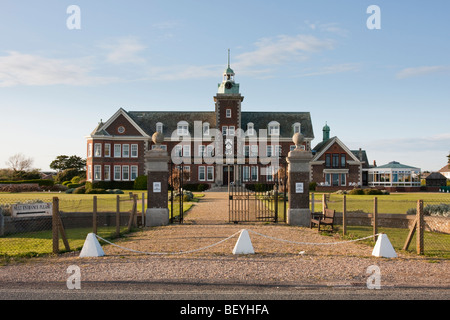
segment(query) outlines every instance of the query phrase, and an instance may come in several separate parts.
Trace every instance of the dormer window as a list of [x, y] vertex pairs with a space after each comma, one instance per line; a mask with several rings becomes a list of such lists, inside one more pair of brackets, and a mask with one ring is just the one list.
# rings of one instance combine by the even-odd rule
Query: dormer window
[[180, 136], [184, 136], [189, 135], [189, 126], [187, 122], [185, 121], [179, 121], [177, 125], [177, 134]]
[[205, 136], [209, 136], [210, 132], [210, 124], [206, 122], [206, 123], [203, 124], [203, 135]]
[[273, 121], [269, 123], [268, 128], [269, 135], [279, 135], [280, 133], [280, 124], [278, 122], [274, 121]]
[[294, 123], [293, 128], [294, 135], [296, 133], [301, 133], [301, 124], [299, 123]]
[[247, 126], [247, 135], [249, 136], [253, 136], [254, 134], [254, 124], [252, 123], [248, 123]]
[[163, 133], [163, 124], [160, 122], [159, 121], [156, 125], [156, 132]]

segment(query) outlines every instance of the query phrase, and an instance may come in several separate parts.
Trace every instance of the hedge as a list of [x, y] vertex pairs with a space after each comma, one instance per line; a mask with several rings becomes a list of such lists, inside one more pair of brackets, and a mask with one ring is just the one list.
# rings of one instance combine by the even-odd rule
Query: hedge
[[36, 183], [40, 185], [38, 186], [50, 186], [50, 187], [54, 185], [54, 181], [49, 179], [35, 179], [31, 180], [27, 180], [9, 181], [0, 181], [0, 184], [29, 184], [31, 183], [36, 184]]

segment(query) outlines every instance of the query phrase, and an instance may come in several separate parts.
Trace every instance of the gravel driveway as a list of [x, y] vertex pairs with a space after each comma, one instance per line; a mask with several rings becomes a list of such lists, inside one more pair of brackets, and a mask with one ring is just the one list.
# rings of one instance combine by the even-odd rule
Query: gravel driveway
[[[187, 213], [184, 225], [170, 225], [133, 233], [116, 244], [130, 249], [149, 253], [145, 254], [125, 250], [111, 245], [104, 245], [105, 256], [92, 258], [79, 258], [77, 253], [69, 253], [54, 257], [30, 259], [23, 263], [13, 263], [0, 267], [0, 283], [3, 287], [9, 284], [32, 282], [41, 285], [48, 283], [60, 283], [64, 285], [68, 277], [67, 268], [72, 264], [80, 268], [82, 282], [126, 282], [131, 281], [161, 283], [173, 283], [271, 285], [365, 287], [369, 276], [367, 272], [368, 267], [374, 265], [379, 267], [382, 287], [435, 288], [450, 289], [450, 264], [448, 260], [431, 259], [398, 252], [399, 257], [394, 259], [378, 258], [371, 255], [373, 248], [359, 242], [324, 245], [319, 244], [340, 241], [330, 236], [319, 235], [316, 229], [294, 227], [283, 224], [228, 224], [226, 193], [206, 192], [204, 197]], [[248, 229], [256, 253], [252, 255], [233, 255], [232, 250], [242, 229]], [[314, 245], [299, 244], [275, 240], [267, 237], [288, 240], [292, 242], [314, 243]], [[206, 247], [206, 249], [184, 254], [173, 253], [195, 250]], [[234, 236], [216, 245], [211, 246], [233, 235]]]

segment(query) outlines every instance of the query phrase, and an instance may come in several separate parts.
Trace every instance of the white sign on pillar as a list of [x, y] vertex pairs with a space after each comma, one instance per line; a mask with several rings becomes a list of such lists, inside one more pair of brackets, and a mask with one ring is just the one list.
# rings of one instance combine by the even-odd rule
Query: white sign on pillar
[[156, 193], [160, 193], [161, 191], [161, 182], [153, 182], [153, 192]]
[[296, 193], [303, 193], [304, 191], [304, 183], [300, 182], [297, 182], [295, 185], [296, 189], [295, 187]]

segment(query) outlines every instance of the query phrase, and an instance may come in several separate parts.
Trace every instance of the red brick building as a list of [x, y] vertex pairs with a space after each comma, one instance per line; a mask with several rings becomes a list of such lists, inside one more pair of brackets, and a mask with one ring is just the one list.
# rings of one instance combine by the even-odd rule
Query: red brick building
[[[155, 111], [127, 111], [121, 108], [106, 122], [100, 122], [87, 139], [87, 180], [92, 181], [133, 181], [139, 176], [145, 174], [144, 152], [154, 147], [150, 138], [157, 130], [165, 136], [162, 147], [167, 149], [175, 164], [183, 164], [185, 171], [189, 172], [189, 183], [201, 183], [220, 186], [228, 184], [228, 179], [245, 183], [265, 183], [271, 181], [280, 161], [284, 161], [290, 150], [295, 147], [292, 141], [293, 134], [299, 132], [305, 136], [303, 147], [311, 151], [311, 142], [314, 138], [310, 112], [246, 112], [241, 109], [244, 98], [239, 91], [239, 84], [234, 81], [235, 72], [228, 66], [223, 75], [223, 79], [214, 98], [214, 111], [208, 112], [185, 111], [181, 112]], [[274, 105], [273, 110], [281, 107]]]
[[311, 175], [310, 180], [317, 183], [316, 191], [325, 191], [348, 190], [357, 187], [367, 186], [368, 182], [368, 171], [369, 167], [367, 156], [365, 150], [350, 150], [339, 138], [335, 137], [330, 138], [330, 128], [326, 124], [323, 129], [323, 140], [314, 147], [312, 151], [314, 156], [310, 163], [311, 167], [310, 173]]

